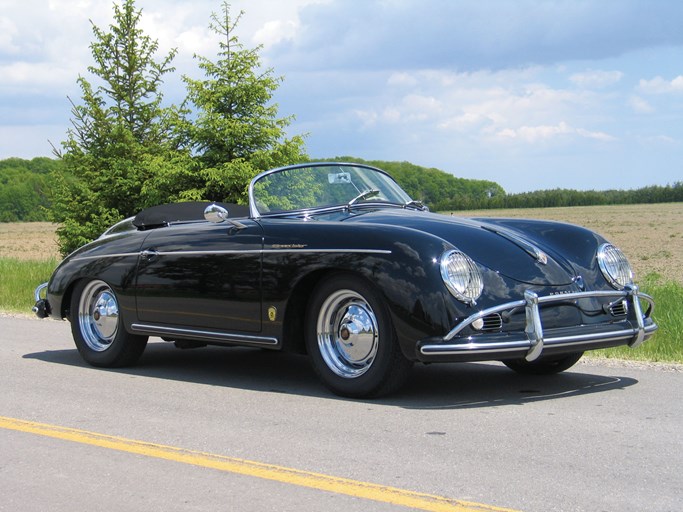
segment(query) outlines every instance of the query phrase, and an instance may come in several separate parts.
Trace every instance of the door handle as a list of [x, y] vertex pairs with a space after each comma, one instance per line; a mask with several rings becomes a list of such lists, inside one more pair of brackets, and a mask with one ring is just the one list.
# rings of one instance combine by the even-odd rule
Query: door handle
[[156, 250], [150, 249], [146, 249], [140, 253], [141, 258], [144, 260], [150, 261], [157, 257], [158, 253]]

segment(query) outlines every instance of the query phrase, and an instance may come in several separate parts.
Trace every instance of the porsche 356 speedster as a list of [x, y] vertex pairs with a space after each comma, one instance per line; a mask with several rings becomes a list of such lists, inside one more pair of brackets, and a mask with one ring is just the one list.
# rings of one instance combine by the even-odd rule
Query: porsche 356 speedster
[[132, 365], [139, 359], [151, 335], [185, 348], [205, 345], [248, 346], [307, 353], [318, 376], [335, 394], [354, 397], [372, 397], [392, 392], [405, 382], [413, 363], [497, 360], [520, 373], [547, 374], [567, 370], [588, 350], [623, 345], [635, 347], [652, 336], [658, 326], [652, 321], [653, 300], [634, 285], [632, 270], [622, 252], [595, 232], [574, 225], [536, 220], [464, 218], [432, 213], [419, 202], [411, 199], [386, 172], [364, 165], [344, 163], [311, 163], [276, 169], [258, 174], [249, 185], [249, 206], [211, 203], [181, 203], [152, 207], [109, 228], [99, 239], [75, 251], [61, 262], [48, 282], [36, 289], [36, 315], [69, 319], [77, 350], [90, 365], [105, 367]]

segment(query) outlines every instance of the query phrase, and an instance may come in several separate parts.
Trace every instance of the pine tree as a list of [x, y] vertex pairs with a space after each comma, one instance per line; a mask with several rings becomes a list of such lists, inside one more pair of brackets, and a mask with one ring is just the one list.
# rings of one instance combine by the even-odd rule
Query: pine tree
[[195, 120], [187, 124], [187, 139], [191, 141], [191, 149], [198, 167], [194, 179], [196, 185], [193, 191], [186, 190], [186, 197], [245, 203], [248, 182], [258, 171], [306, 160], [303, 136], [287, 138], [285, 132], [294, 117], [278, 117], [278, 105], [272, 102], [273, 95], [283, 78], [274, 76], [272, 68], [261, 70], [259, 56], [262, 46], [251, 49], [243, 47], [235, 32], [243, 12], [232, 20], [229, 4], [223, 2], [221, 17], [213, 13], [210, 28], [221, 38], [216, 62], [198, 55], [199, 67], [206, 76], [200, 80], [183, 77], [187, 87], [187, 103]]
[[94, 62], [88, 69], [97, 81], [95, 85], [82, 76], [77, 79], [82, 92], [82, 104], [72, 103], [72, 127], [57, 154], [64, 162], [63, 171], [54, 175], [52, 220], [60, 224], [58, 231], [60, 250], [65, 254], [94, 239], [110, 225], [154, 204], [187, 200], [209, 200], [245, 203], [249, 180], [261, 170], [306, 160], [302, 135], [287, 138], [285, 132], [293, 117], [278, 118], [278, 107], [271, 100], [282, 79], [274, 76], [272, 69], [260, 70], [259, 47], [245, 50], [234, 32], [242, 13], [232, 21], [228, 3], [222, 3], [222, 16], [213, 15], [210, 29], [221, 36], [217, 62], [197, 56], [204, 80], [182, 77], [187, 87], [187, 99], [182, 107], [162, 107], [163, 76], [174, 71], [171, 63], [176, 53], [175, 49], [160, 60], [156, 59], [159, 44], [143, 33], [139, 27], [142, 11], [136, 9], [134, 0], [125, 0], [121, 6], [114, 4], [114, 21], [106, 31], [93, 25], [95, 40], [90, 46]]
[[172, 51], [158, 62], [155, 57], [158, 50], [158, 42], [145, 35], [139, 27], [142, 11], [136, 9], [134, 0], [125, 0], [121, 6], [114, 4], [114, 21], [106, 31], [93, 24], [94, 41], [90, 46], [94, 64], [87, 68], [99, 84], [94, 85], [82, 75], [77, 80], [83, 95], [81, 104], [72, 103], [72, 125], [60, 150], [54, 151], [64, 162], [64, 170], [55, 176], [56, 184], [53, 201], [53, 221], [60, 223], [58, 231], [60, 250], [65, 254], [98, 236], [106, 227], [123, 218], [134, 214], [147, 204], [142, 190], [145, 183], [158, 169], [172, 160], [183, 161], [182, 152], [177, 152], [176, 123], [181, 113], [175, 108], [163, 108], [161, 88], [164, 75], [175, 70], [171, 65], [176, 52]]

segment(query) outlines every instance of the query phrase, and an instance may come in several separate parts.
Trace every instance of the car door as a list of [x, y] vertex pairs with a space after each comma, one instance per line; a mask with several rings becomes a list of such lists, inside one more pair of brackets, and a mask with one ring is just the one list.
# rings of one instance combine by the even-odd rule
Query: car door
[[259, 224], [249, 219], [240, 219], [241, 229], [226, 222], [218, 224], [202, 222], [154, 229], [145, 240], [138, 266], [136, 286], [136, 303], [138, 320], [144, 324], [234, 332], [259, 332], [261, 328], [261, 278], [262, 230]]

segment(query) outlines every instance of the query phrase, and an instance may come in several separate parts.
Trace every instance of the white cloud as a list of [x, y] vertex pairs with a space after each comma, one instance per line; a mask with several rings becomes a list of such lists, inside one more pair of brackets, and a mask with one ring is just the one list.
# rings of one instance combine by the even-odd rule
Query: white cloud
[[363, 128], [369, 128], [375, 126], [380, 118], [380, 114], [378, 112], [370, 110], [354, 110], [353, 114], [361, 121]]
[[676, 93], [683, 92], [683, 75], [680, 75], [670, 81], [658, 76], [650, 80], [640, 80], [638, 88], [644, 93], [649, 94], [657, 94]]
[[474, 111], [476, 108], [471, 108], [460, 115], [446, 119], [439, 123], [437, 127], [441, 130], [446, 131], [454, 131], [462, 133], [475, 131], [482, 131], [484, 127], [496, 124], [499, 120], [496, 119], [487, 114]]
[[71, 68], [59, 63], [49, 62], [39, 62], [35, 63], [29, 62], [16, 61], [6, 65], [0, 65], [0, 76], [2, 76], [2, 81], [0, 81], [0, 91], [21, 91], [25, 93], [30, 90], [33, 91], [40, 91], [46, 88], [59, 88], [67, 86], [75, 82], [75, 78], [78, 74], [78, 70]]
[[597, 110], [607, 102], [598, 92], [557, 88], [529, 79], [537, 78], [526, 70], [498, 72], [458, 73], [428, 70], [417, 72], [395, 72], [388, 75], [386, 88], [364, 109], [354, 109], [354, 114], [366, 130], [401, 130], [401, 137], [408, 137], [407, 130], [415, 134], [419, 133], [422, 139], [446, 142], [455, 136], [460, 140], [467, 140], [475, 146], [490, 148], [497, 143], [507, 146], [511, 143], [534, 144], [542, 142], [546, 145], [582, 141], [614, 142], [619, 138], [600, 128], [599, 122], [592, 118]]
[[565, 135], [573, 131], [566, 123], [562, 122], [555, 126], [523, 126], [515, 129], [511, 128], [506, 128], [499, 131], [496, 135], [499, 139], [520, 140], [533, 143], [540, 140], [557, 137], [559, 135]]
[[680, 141], [674, 138], [667, 135], [658, 135], [646, 137], [642, 139], [644, 143], [651, 145], [662, 146], [669, 146], [680, 145]]
[[301, 22], [299, 17], [301, 9], [311, 5], [328, 4], [331, 0], [289, 0], [285, 1], [273, 0], [235, 0], [231, 2], [233, 14], [238, 14], [241, 8], [245, 13], [240, 22], [238, 32], [245, 42], [255, 45], [263, 44], [266, 49], [281, 42], [292, 40], [297, 35], [301, 28]]
[[[576, 126], [582, 126], [581, 116], [592, 115], [605, 100], [598, 93], [586, 90], [568, 90], [529, 80], [535, 76], [527, 70], [498, 72], [456, 73], [445, 71], [427, 70], [416, 72], [395, 72], [388, 75], [386, 88], [364, 109], [355, 108], [355, 113], [366, 124], [419, 123], [419, 129], [432, 129], [444, 132], [465, 133], [483, 140], [493, 133], [513, 133], [522, 139], [549, 138], [542, 133], [561, 133], [564, 122]], [[606, 140], [610, 137], [599, 130], [586, 130], [572, 129], [571, 133], [580, 137]], [[556, 127], [552, 131], [542, 127]], [[523, 127], [541, 127], [529, 130]]]
[[392, 72], [387, 81], [387, 85], [391, 86], [404, 87], [413, 87], [419, 83], [412, 73], [404, 72]]
[[8, 18], [3, 16], [4, 17], [0, 17], [0, 54], [10, 55], [18, 53], [20, 47], [15, 43], [14, 39], [18, 31], [16, 26], [13, 21]]
[[628, 103], [631, 108], [637, 113], [646, 114], [654, 112], [654, 107], [644, 99], [641, 97], [633, 95], [629, 98]]
[[620, 81], [623, 76], [623, 73], [619, 71], [610, 71], [590, 70], [581, 73], [577, 73], [570, 76], [569, 79], [578, 86], [584, 88], [604, 88], [613, 85]]
[[576, 136], [584, 138], [597, 140], [603, 142], [611, 142], [618, 139], [603, 132], [595, 132], [584, 129], [571, 127], [567, 122], [562, 121], [556, 125], [528, 126], [522, 126], [518, 128], [506, 128], [496, 133], [496, 137], [501, 140], [520, 141], [532, 144], [537, 142], [544, 141], [566, 136]]
[[298, 20], [275, 20], [266, 22], [254, 35], [253, 40], [256, 44], [261, 44], [265, 47], [271, 46], [287, 39], [292, 39], [299, 27], [299, 23]]
[[216, 53], [218, 47], [216, 38], [209, 34], [206, 26], [193, 26], [187, 28], [174, 37], [173, 41], [175, 45], [179, 50], [182, 48], [182, 53], [178, 56], [182, 59], [187, 60], [191, 56], [196, 55], [211, 55]]
[[602, 142], [615, 142], [619, 139], [609, 134], [601, 131], [592, 131], [581, 128], [576, 128], [575, 132], [578, 136], [589, 139], [591, 139]]
[[147, 7], [141, 1], [138, 7], [143, 9], [140, 26], [144, 33], [159, 43], [158, 57], [165, 56], [173, 49], [178, 49], [177, 59], [181, 65], [191, 60], [194, 54], [212, 56], [216, 53], [218, 36], [208, 28], [212, 11], [209, 6], [201, 2], [187, 4], [165, 3], [161, 5], [153, 3]]
[[378, 123], [393, 124], [404, 124], [424, 122], [435, 118], [441, 110], [442, 107], [439, 101], [435, 97], [413, 94], [403, 97], [398, 103], [387, 106], [380, 110], [354, 110], [354, 114], [362, 121], [365, 127], [373, 126]]
[[83, 12], [93, 8], [94, 5], [101, 4], [101, 2], [90, 0], [48, 0], [48, 9], [54, 13], [67, 12]]

